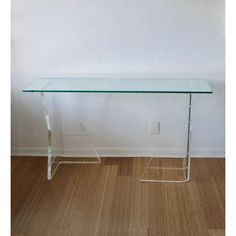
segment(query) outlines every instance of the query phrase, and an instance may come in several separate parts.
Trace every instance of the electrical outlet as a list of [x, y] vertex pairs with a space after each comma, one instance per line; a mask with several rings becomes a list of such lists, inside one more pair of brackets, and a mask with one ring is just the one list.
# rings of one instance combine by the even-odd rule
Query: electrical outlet
[[151, 134], [160, 134], [160, 121], [150, 121], [149, 132]]

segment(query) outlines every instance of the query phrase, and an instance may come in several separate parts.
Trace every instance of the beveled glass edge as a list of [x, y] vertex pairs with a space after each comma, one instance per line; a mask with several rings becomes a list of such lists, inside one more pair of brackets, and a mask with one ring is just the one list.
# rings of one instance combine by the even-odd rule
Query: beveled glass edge
[[113, 91], [105, 90], [80, 90], [82, 91], [78, 90], [29, 90], [23, 89], [22, 92], [32, 92], [39, 93], [37, 92], [54, 93], [175, 93], [190, 94], [194, 94], [192, 93], [199, 94], [211, 94], [213, 93], [212, 89], [211, 91], [125, 91], [121, 90], [123, 91], [116, 90], [118, 91], [111, 90]]
[[[35, 89], [25, 87], [27, 88], [22, 89], [22, 93], [23, 92], [50, 93], [168, 93], [189, 94], [193, 93], [198, 94], [212, 94], [213, 92], [208, 82], [208, 80], [204, 79], [190, 79], [191, 80], [205, 81], [208, 88], [206, 88], [202, 90], [193, 89], [193, 90], [166, 90], [114, 90], [89, 90], [85, 90], [71, 89], [67, 90], [59, 89], [45, 89], [41, 88]], [[32, 84], [41, 80], [47, 80], [51, 83], [53, 79], [45, 78], [41, 78], [31, 83]], [[74, 79], [83, 79], [81, 80], [87, 79], [91, 79], [89, 78], [71, 78]], [[172, 80], [174, 81], [179, 79], [171, 79], [164, 79], [165, 80]], [[143, 80], [143, 78], [135, 78], [133, 79]], [[64, 78], [54, 78], [57, 79], [66, 79]], [[180, 79], [181, 80], [185, 80], [187, 81], [188, 79]], [[150, 78], [152, 80], [157, 78]], [[162, 79], [157, 79], [158, 80], [164, 80]], [[123, 79], [125, 78], [120, 78]]]

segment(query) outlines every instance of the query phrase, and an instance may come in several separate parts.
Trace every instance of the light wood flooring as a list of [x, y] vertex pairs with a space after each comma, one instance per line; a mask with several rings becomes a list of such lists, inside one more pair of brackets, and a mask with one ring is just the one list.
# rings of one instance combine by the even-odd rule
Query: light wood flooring
[[11, 200], [12, 216], [12, 236], [118, 236], [223, 236], [225, 224], [225, 205], [224, 201], [225, 193], [224, 159], [192, 159], [192, 178], [190, 182], [178, 184], [143, 183], [138, 180], [147, 161], [147, 158], [104, 158], [100, 164], [61, 165], [52, 181], [46, 180], [46, 169], [47, 161], [45, 157], [12, 157], [12, 196]]

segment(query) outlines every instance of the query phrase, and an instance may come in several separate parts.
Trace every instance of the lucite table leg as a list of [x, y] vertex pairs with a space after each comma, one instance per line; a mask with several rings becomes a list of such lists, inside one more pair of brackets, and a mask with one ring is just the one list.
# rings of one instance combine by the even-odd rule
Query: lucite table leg
[[[41, 92], [41, 98], [43, 106], [44, 114], [48, 131], [48, 153], [47, 172], [47, 176], [48, 180], [51, 180], [56, 172], [60, 164], [100, 164], [101, 160], [97, 152], [96, 148], [92, 144], [86, 129], [82, 122], [80, 122], [80, 124], [84, 132], [84, 136], [86, 136], [88, 142], [91, 148], [95, 154], [97, 160], [79, 161], [81, 160], [75, 161], [70, 161], [67, 157], [62, 160], [57, 160], [58, 157], [63, 159], [63, 155], [59, 154], [60, 155], [54, 155], [53, 152], [53, 139], [55, 139], [55, 134], [53, 138], [52, 125], [51, 122], [52, 122], [48, 109], [47, 103], [43, 92]], [[60, 134], [61, 142], [63, 143], [63, 133]], [[81, 136], [79, 135], [74, 135], [77, 136]], [[63, 144], [62, 147], [61, 147], [63, 150]]]
[[48, 153], [47, 170], [47, 179], [50, 181], [56, 172], [57, 168], [58, 168], [60, 163], [56, 161], [57, 156], [55, 155], [53, 155], [53, 135], [52, 130], [51, 121], [48, 109], [47, 104], [45, 97], [45, 95], [42, 91], [41, 94], [41, 100], [43, 105], [43, 109], [46, 123], [48, 131]]
[[191, 144], [191, 132], [192, 134], [191, 125], [191, 118], [192, 102], [192, 94], [189, 94], [189, 104], [188, 121], [188, 127], [187, 142], [187, 146], [186, 155], [187, 163], [185, 163], [186, 171], [187, 172], [186, 175], [186, 181], [190, 180], [190, 176], [191, 162], [190, 150]]
[[[151, 166], [151, 164], [153, 157], [150, 157], [140, 177], [140, 181], [143, 182], [148, 182], [167, 183], [181, 183], [186, 182], [190, 180], [191, 160], [190, 152], [191, 142], [191, 117], [192, 99], [192, 95], [190, 92], [189, 96], [188, 113], [187, 132], [187, 138], [186, 153], [186, 157], [183, 158], [183, 167], [178, 168], [176, 167], [155, 167]], [[144, 178], [145, 174], [148, 170], [148, 169], [165, 170], [179, 170], [183, 171], [184, 178], [183, 180], [167, 179], [158, 179]]]
[[40, 93], [41, 97], [41, 100], [43, 105], [43, 109], [46, 123], [48, 131], [48, 154], [47, 171], [47, 178], [50, 180], [52, 177], [52, 133], [51, 126], [50, 122], [49, 115], [45, 99], [44, 93], [42, 92]]

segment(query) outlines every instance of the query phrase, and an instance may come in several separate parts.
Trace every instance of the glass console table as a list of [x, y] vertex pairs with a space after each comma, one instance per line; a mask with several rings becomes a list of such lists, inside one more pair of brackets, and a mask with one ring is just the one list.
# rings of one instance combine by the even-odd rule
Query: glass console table
[[[101, 163], [101, 160], [95, 148], [91, 143], [91, 147], [96, 154], [96, 160], [91, 160], [81, 161], [75, 160], [71, 161], [67, 160], [56, 161], [57, 156], [53, 154], [53, 143], [52, 120], [47, 99], [45, 98], [45, 94], [60, 93], [119, 93], [152, 94], [156, 93], [163, 94], [186, 94], [188, 97], [188, 107], [186, 127], [186, 143], [185, 154], [182, 158], [182, 167], [165, 167], [161, 166], [157, 167], [152, 167], [150, 163], [154, 157], [151, 155], [140, 178], [141, 181], [146, 182], [160, 182], [164, 183], [169, 182], [185, 182], [190, 180], [191, 157], [190, 154], [191, 128], [191, 120], [192, 98], [192, 94], [211, 94], [212, 91], [207, 81], [200, 79], [135, 79], [131, 78], [123, 79], [102, 79], [98, 78], [94, 79], [68, 78], [62, 79], [53, 78], [51, 79], [41, 79], [37, 80], [23, 90], [23, 92], [30, 92], [39, 93], [41, 96], [48, 132], [48, 155], [47, 176], [50, 181], [60, 164], [87, 163]], [[169, 170], [179, 170], [183, 171], [183, 179], [170, 179], [148, 178], [144, 178], [144, 174], [148, 169]], [[81, 123], [82, 129], [85, 136], [89, 137], [85, 126]]]

